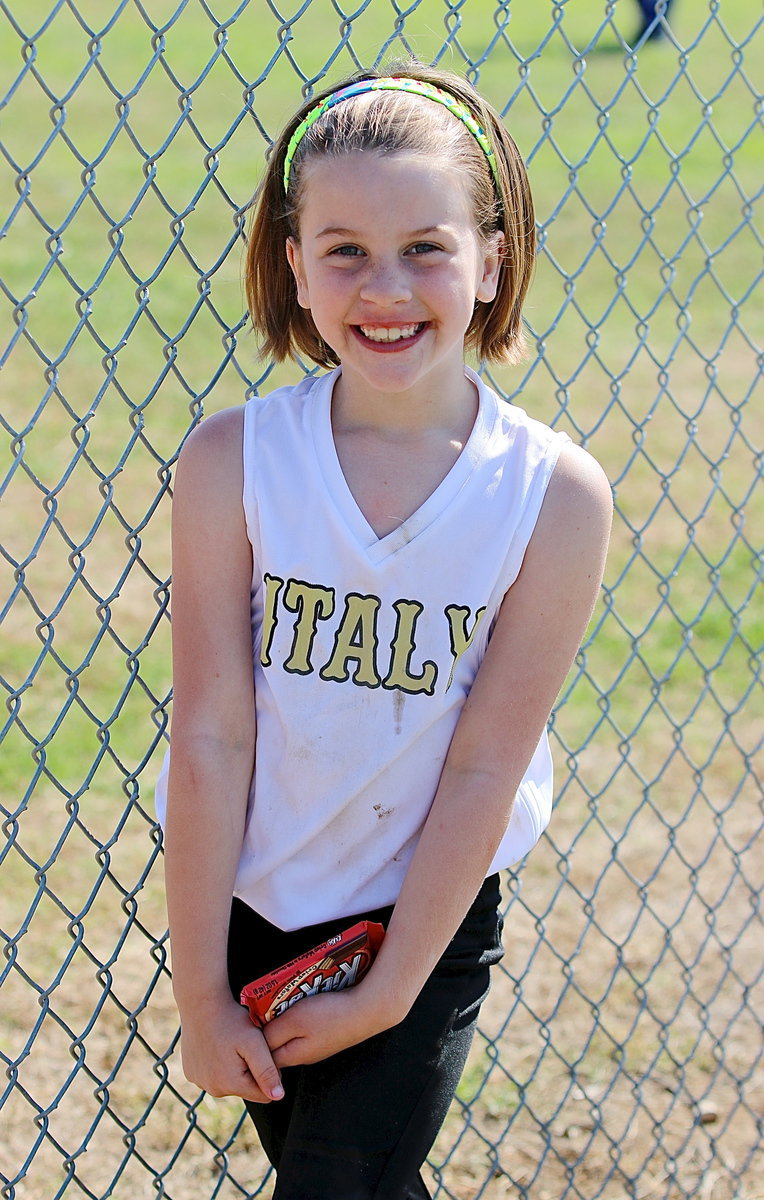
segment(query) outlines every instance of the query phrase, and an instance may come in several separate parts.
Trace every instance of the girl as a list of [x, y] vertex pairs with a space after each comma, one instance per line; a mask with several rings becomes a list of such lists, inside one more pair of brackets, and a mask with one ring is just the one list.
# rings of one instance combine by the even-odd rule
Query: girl
[[[301, 107], [274, 147], [254, 217], [245, 269], [249, 306], [267, 354], [278, 360], [299, 352], [330, 371], [208, 419], [187, 440], [178, 466], [173, 517], [174, 706], [166, 824], [166, 873], [175, 993], [181, 1016], [183, 1065], [189, 1079], [213, 1094], [243, 1097], [277, 1173], [276, 1200], [399, 1200], [429, 1196], [419, 1171], [453, 1096], [501, 941], [497, 871], [525, 856], [548, 822], [553, 784], [545, 723], [590, 617], [603, 570], [610, 515], [610, 489], [597, 464], [567, 439], [498, 399], [464, 363], [465, 347], [490, 360], [518, 361], [522, 351], [521, 312], [535, 253], [532, 201], [519, 152], [490, 107], [457, 76], [412, 64], [385, 78], [369, 71]], [[353, 989], [307, 998], [259, 1031], [236, 1001], [242, 986], [365, 916], [384, 923], [387, 935], [370, 973]], [[165, 776], [158, 802], [164, 820]]]

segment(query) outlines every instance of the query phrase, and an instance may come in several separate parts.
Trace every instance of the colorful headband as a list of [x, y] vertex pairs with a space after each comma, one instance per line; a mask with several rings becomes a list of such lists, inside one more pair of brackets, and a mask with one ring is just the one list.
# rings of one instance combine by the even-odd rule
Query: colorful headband
[[440, 88], [418, 79], [405, 77], [386, 77], [359, 81], [328, 95], [313, 108], [295, 130], [288, 145], [284, 163], [283, 186], [287, 193], [292, 163], [299, 145], [307, 131], [327, 112], [336, 104], [363, 94], [378, 91], [397, 91], [417, 95], [443, 105], [469, 130], [482, 150], [487, 160], [497, 187], [500, 188], [500, 178], [495, 155], [488, 137], [468, 108], [455, 97]]

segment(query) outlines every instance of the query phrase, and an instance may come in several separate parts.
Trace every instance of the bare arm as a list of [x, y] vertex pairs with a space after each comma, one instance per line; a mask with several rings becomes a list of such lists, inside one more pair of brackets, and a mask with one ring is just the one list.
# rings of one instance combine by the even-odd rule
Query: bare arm
[[242, 412], [231, 410], [208, 419], [187, 441], [177, 468], [173, 509], [173, 721], [165, 852], [165, 872], [175, 995], [181, 1015], [183, 1064], [187, 1077], [215, 1095], [233, 1094], [256, 1101], [278, 1097], [279, 1078], [262, 1036], [231, 996], [227, 980], [226, 946], [234, 879], [244, 833], [247, 798], [254, 763], [255, 717], [249, 601], [252, 565], [242, 508]]
[[[603, 572], [611, 518], [611, 491], [600, 469], [586, 453], [572, 446], [564, 451], [551, 482], [519, 576], [505, 599], [487, 652], [456, 728], [437, 793], [393, 915], [386, 945], [388, 954], [379, 963], [394, 1011], [406, 1010], [414, 998], [409, 978], [419, 987], [444, 950], [476, 894], [508, 824], [512, 802], [591, 617]], [[427, 921], [417, 918], [425, 910]]]
[[573, 446], [564, 448], [550, 483], [519, 577], [506, 596], [484, 660], [458, 722], [434, 801], [402, 888], [382, 949], [366, 980], [353, 991], [297, 1006], [275, 1022], [266, 1035], [279, 1065], [312, 1060], [402, 1019], [457, 929], [479, 889], [510, 819], [512, 802], [591, 617], [603, 572], [611, 518], [611, 492], [600, 467], [583, 451]]

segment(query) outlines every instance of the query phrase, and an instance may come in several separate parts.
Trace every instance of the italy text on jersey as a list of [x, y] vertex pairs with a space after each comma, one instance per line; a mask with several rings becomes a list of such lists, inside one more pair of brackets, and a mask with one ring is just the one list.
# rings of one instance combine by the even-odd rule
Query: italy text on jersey
[[[398, 689], [411, 694], [434, 695], [439, 675], [438, 664], [431, 659], [417, 662], [417, 626], [425, 607], [417, 600], [399, 599], [393, 602], [394, 633], [389, 645], [379, 643], [378, 620], [383, 601], [378, 596], [350, 593], [339, 598], [333, 588], [290, 578], [286, 580], [271, 574], [264, 574], [264, 607], [260, 661], [264, 668], [273, 666], [274, 640], [279, 623], [291, 622], [292, 634], [288, 653], [280, 665], [289, 673], [308, 675], [317, 670], [321, 679], [339, 682], [351, 681], [360, 686], [372, 688]], [[457, 663], [471, 645], [486, 610], [451, 604], [442, 611], [443, 650], [447, 646], [451, 664], [445, 690], [450, 687]], [[316, 652], [316, 638], [319, 622], [328, 622], [327, 629], [333, 634], [333, 646], [328, 656]]]

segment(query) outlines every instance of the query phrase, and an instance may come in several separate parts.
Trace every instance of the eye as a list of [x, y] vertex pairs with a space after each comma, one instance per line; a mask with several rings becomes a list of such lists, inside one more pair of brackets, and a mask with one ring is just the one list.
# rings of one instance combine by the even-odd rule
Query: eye
[[337, 246], [331, 250], [330, 254], [335, 256], [352, 258], [362, 256], [363, 252], [359, 247], [351, 244]]
[[420, 256], [435, 253], [441, 248], [433, 243], [425, 242], [415, 243], [409, 250], [408, 253], [416, 256]]

